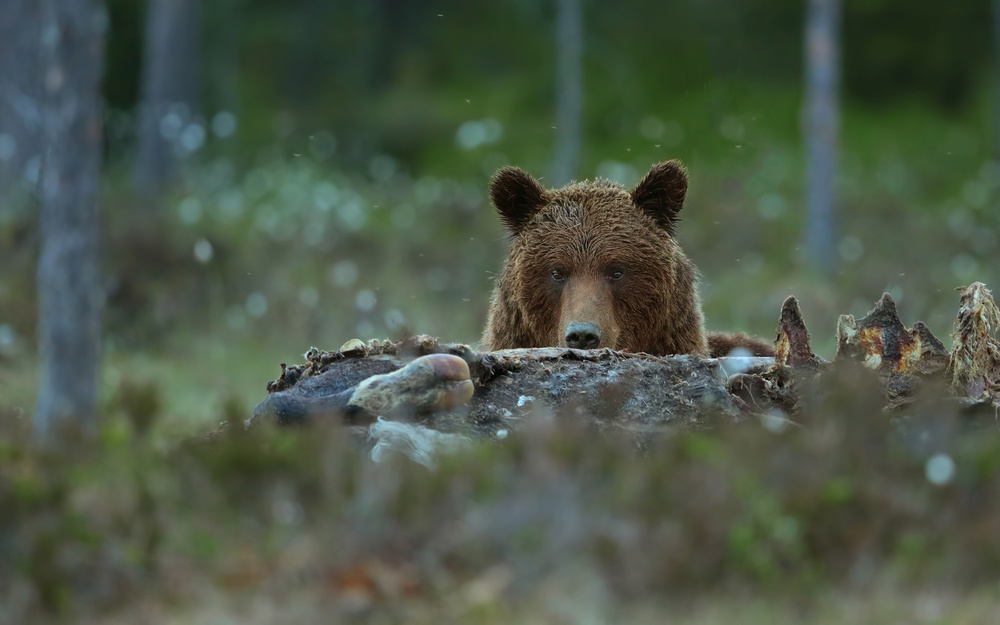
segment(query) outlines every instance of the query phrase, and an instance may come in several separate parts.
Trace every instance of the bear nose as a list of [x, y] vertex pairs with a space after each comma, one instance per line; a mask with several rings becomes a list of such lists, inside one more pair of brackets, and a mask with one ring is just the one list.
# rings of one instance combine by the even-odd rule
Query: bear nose
[[584, 349], [590, 349], [595, 348], [599, 345], [601, 337], [601, 331], [594, 323], [586, 323], [574, 322], [569, 325], [566, 330], [565, 337], [567, 346], [571, 348]]

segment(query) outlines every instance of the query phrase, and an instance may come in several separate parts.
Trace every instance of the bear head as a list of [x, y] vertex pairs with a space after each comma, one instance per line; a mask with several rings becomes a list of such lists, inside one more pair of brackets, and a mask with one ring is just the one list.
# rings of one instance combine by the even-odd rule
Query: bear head
[[588, 349], [601, 347], [658, 354], [703, 353], [705, 349], [703, 318], [697, 291], [697, 270], [680, 248], [674, 236], [688, 186], [686, 171], [677, 160], [656, 164], [633, 190], [607, 180], [576, 182], [554, 190], [544, 188], [530, 175], [515, 167], [500, 168], [491, 181], [490, 197], [511, 235], [507, 257], [495, 285], [483, 345], [484, 349], [559, 346]]

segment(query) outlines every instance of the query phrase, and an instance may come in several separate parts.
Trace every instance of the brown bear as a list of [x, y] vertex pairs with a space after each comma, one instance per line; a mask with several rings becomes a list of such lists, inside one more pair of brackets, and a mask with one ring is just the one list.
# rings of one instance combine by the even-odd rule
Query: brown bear
[[492, 177], [490, 191], [492, 202], [511, 233], [510, 247], [494, 288], [481, 347], [485, 350], [554, 346], [588, 349], [604, 347], [660, 355], [683, 354], [723, 356], [739, 346], [756, 355], [774, 355], [767, 343], [742, 334], [706, 333], [698, 288], [698, 270], [676, 242], [675, 231], [688, 186], [686, 171], [677, 160], [656, 164], [631, 192], [616, 182], [601, 180], [572, 183], [550, 191], [518, 167], [503, 167]]

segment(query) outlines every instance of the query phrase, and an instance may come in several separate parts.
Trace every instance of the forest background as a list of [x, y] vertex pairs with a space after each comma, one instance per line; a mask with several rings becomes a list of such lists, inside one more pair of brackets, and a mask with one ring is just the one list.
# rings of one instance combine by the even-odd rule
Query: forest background
[[[419, 2], [396, 0], [336, 3], [319, 0], [6, 0], [0, 7], [0, 510], [0, 623], [40, 614], [98, 617], [119, 608], [162, 617], [202, 601], [204, 622], [218, 622], [212, 589], [245, 597], [246, 622], [282, 620], [258, 599], [316, 581], [347, 613], [369, 617], [380, 601], [437, 606], [406, 622], [438, 622], [436, 608], [463, 622], [528, 622], [497, 598], [525, 600], [529, 611], [578, 622], [691, 586], [727, 593], [725, 601], [684, 605], [710, 622], [748, 616], [763, 622], [801, 622], [801, 597], [817, 598], [830, 622], [855, 609], [854, 622], [935, 621], [947, 606], [994, 614], [999, 554], [994, 536], [998, 446], [993, 437], [959, 437], [938, 421], [933, 444], [894, 437], [874, 395], [857, 384], [799, 436], [752, 429], [680, 436], [641, 458], [605, 438], [517, 440], [501, 451], [485, 446], [430, 475], [396, 463], [384, 470], [347, 451], [340, 439], [283, 432], [270, 439], [187, 446], [225, 419], [242, 420], [263, 397], [265, 383], [312, 345], [333, 350], [349, 339], [431, 334], [448, 341], [477, 343], [506, 238], [486, 195], [490, 176], [501, 165], [516, 164], [551, 184], [600, 176], [633, 186], [655, 161], [680, 158], [692, 180], [678, 238], [703, 273], [702, 294], [709, 327], [771, 336], [784, 297], [797, 296], [818, 354], [832, 358], [837, 315], [864, 315], [883, 292], [891, 293], [907, 326], [920, 319], [945, 339], [957, 312], [957, 287], [979, 280], [996, 289], [1000, 274], [1000, 1], [762, 0]], [[32, 103], [101, 69], [93, 141], [95, 190], [82, 198], [100, 234], [95, 292], [101, 302], [97, 454], [54, 458], [26, 445], [43, 384], [57, 390], [63, 378], [45, 379], [38, 350], [45, 236], [46, 166], [86, 151], [48, 152]], [[66, 72], [42, 71], [32, 55], [39, 49], [104, 41], [60, 60]], [[80, 41], [43, 27], [38, 8], [83, 17]], [[779, 615], [753, 602], [760, 589], [796, 594]], [[943, 487], [924, 472], [946, 450], [955, 481]], [[897, 591], [887, 605], [867, 599], [887, 585]], [[929, 601], [911, 601], [910, 588], [930, 583]], [[952, 583], [981, 593], [962, 603]], [[861, 594], [841, 602], [842, 583]], [[63, 373], [88, 368], [69, 358]], [[824, 201], [831, 218], [815, 221]]]
[[[227, 396], [251, 407], [276, 364], [314, 345], [333, 349], [348, 339], [424, 333], [475, 344], [485, 315], [491, 281], [503, 256], [504, 233], [486, 198], [489, 177], [500, 165], [517, 164], [551, 184], [565, 176], [557, 164], [559, 78], [557, 5], [516, 0], [472, 5], [446, 1], [432, 7], [397, 0], [357, 3], [175, 0], [167, 3], [110, 0], [102, 92], [106, 103], [102, 185], [105, 387], [112, 390], [125, 377], [155, 378], [165, 385], [172, 415], [202, 427]], [[985, 0], [939, 5], [870, 0], [845, 4], [841, 18], [839, 160], [836, 171], [836, 222], [829, 234], [834, 253], [827, 272], [818, 271], [806, 240], [805, 3], [792, 0], [744, 0], [735, 3], [679, 2], [656, 6], [583, 3], [579, 39], [582, 88], [573, 178], [607, 177], [632, 186], [653, 162], [678, 157], [688, 166], [692, 184], [679, 238], [704, 274], [703, 295], [709, 327], [771, 335], [783, 297], [797, 295], [822, 353], [829, 355], [836, 315], [862, 315], [884, 290], [893, 294], [907, 323], [920, 320], [946, 335], [956, 308], [955, 287], [977, 280], [996, 283], [998, 249], [997, 76], [992, 6]], [[0, 360], [4, 402], [34, 411], [37, 231], [32, 195], [7, 193], [0, 214]], [[38, 176], [38, 162], [19, 160], [9, 131], [0, 151], [8, 175]], [[225, 363], [227, 373], [207, 385], [194, 383]], [[142, 108], [158, 108], [157, 122], [142, 124]]]

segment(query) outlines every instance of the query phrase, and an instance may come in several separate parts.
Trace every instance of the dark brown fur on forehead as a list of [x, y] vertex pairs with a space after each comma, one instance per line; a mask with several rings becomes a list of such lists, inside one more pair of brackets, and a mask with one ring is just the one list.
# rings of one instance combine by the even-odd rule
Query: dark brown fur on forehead
[[628, 191], [617, 183], [601, 180], [591, 183], [577, 183], [549, 193], [547, 204], [541, 208], [521, 231], [522, 244], [511, 251], [516, 257], [529, 250], [534, 262], [568, 263], [582, 267], [598, 268], [614, 264], [624, 264], [635, 270], [642, 270], [645, 264], [671, 263], [676, 252], [674, 239], [651, 217], [634, 205]]
[[676, 253], [676, 245], [671, 236], [631, 206], [617, 207], [604, 205], [592, 206], [573, 204], [561, 206], [549, 206], [542, 210], [520, 236], [521, 244], [511, 251], [512, 257], [524, 263], [558, 265], [567, 268], [599, 270], [616, 264], [636, 272], [664, 263], [671, 264]]
[[687, 189], [687, 176], [685, 168], [676, 160], [655, 164], [634, 189], [628, 190], [621, 184], [603, 179], [571, 183], [559, 189], [547, 190], [527, 173], [517, 167], [506, 167], [497, 171], [490, 183], [491, 200], [512, 234], [517, 235], [534, 222], [546, 208], [577, 204], [588, 210], [615, 211], [637, 211], [649, 218], [661, 229], [673, 236], [679, 212], [682, 208]]
[[632, 200], [629, 192], [622, 184], [604, 179], [598, 179], [593, 181], [573, 182], [559, 189], [549, 190], [549, 198], [552, 203], [558, 203], [562, 200], [566, 200], [589, 204], [608, 204], [618, 201], [631, 204]]
[[[547, 191], [546, 203], [539, 208], [532, 221], [542, 223], [564, 215], [585, 216], [602, 220], [610, 219], [624, 223], [634, 223], [637, 215], [643, 213], [634, 203], [629, 192], [620, 184], [611, 181], [599, 180], [574, 183], [559, 189]], [[655, 220], [647, 220], [648, 225], [655, 225]], [[645, 216], [640, 216], [639, 221], [645, 221]], [[625, 213], [634, 213], [626, 216]]]

